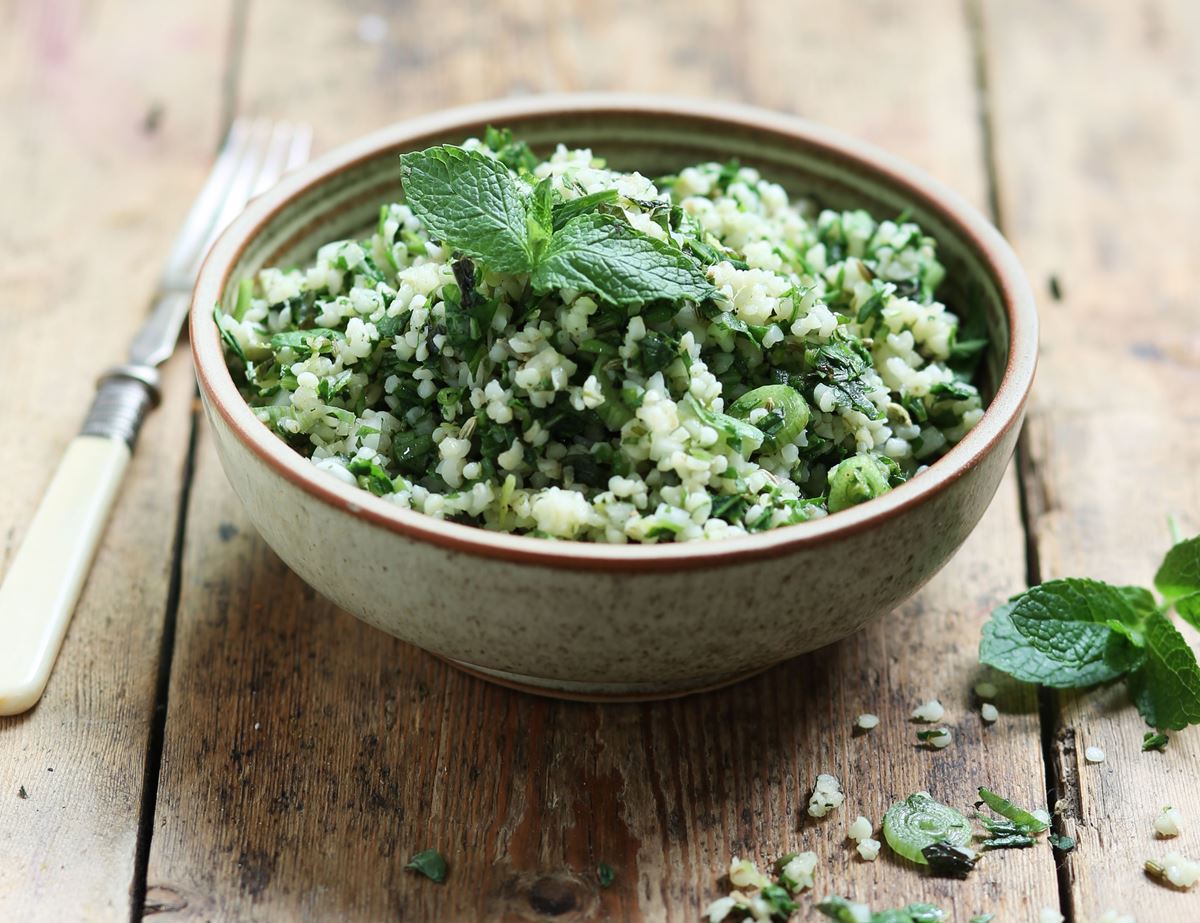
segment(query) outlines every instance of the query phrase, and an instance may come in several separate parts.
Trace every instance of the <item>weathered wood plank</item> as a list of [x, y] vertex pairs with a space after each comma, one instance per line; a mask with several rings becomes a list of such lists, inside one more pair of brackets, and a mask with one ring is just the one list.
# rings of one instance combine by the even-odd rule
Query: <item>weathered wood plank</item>
[[[0, 106], [6, 127], [0, 135], [0, 287], [4, 295], [3, 422], [7, 436], [0, 445], [3, 502], [0, 506], [0, 573], [11, 559], [62, 451], [79, 426], [101, 369], [121, 360], [147, 304], [171, 235], [199, 186], [217, 138], [218, 86], [229, 15], [224, 3], [155, 5], [47, 3], [5, 5], [0, 41]], [[154, 711], [158, 658], [194, 391], [188, 361], [181, 354], [165, 370], [166, 403], [150, 418], [45, 696], [34, 711], [0, 721], [0, 918], [7, 920], [119, 920], [129, 918], [148, 732]]]
[[[338, 613], [303, 586], [252, 533], [202, 432], [186, 543], [179, 625], [149, 884], [150, 898], [185, 919], [645, 919], [696, 920], [735, 852], [768, 860], [791, 848], [813, 848], [823, 856], [818, 892], [841, 892], [888, 907], [923, 897], [939, 902], [961, 920], [988, 909], [1021, 920], [1058, 901], [1049, 850], [993, 856], [967, 884], [926, 879], [896, 859], [863, 864], [847, 848], [843, 829], [859, 810], [878, 823], [890, 802], [922, 787], [965, 809], [982, 782], [1036, 805], [1044, 792], [1037, 720], [1029, 691], [1014, 693], [999, 726], [983, 729], [968, 700], [979, 627], [994, 602], [1023, 584], [1023, 541], [1013, 479], [1007, 480], [985, 522], [950, 568], [913, 602], [861, 636], [724, 692], [653, 705], [602, 707], [537, 700], [481, 684]], [[572, 89], [642, 89], [743, 98], [812, 116], [890, 145], [982, 203], [984, 184], [968, 36], [959, 4], [884, 5], [754, 4], [739, 11], [724, 3], [621, 4], [617, 11], [588, 4], [492, 4], [470, 12], [428, 2], [403, 8], [315, 5], [300, 23], [286, 3], [264, 2], [251, 10], [241, 99], [249, 110], [313, 120], [324, 144], [339, 142], [405, 114], [508, 93]], [[933, 694], [942, 697], [959, 741], [944, 753], [916, 750], [910, 709]], [[848, 789], [846, 811], [819, 824], [803, 813], [813, 779], [824, 770], [838, 774]], [[410, 854], [427, 846], [442, 849], [452, 864], [451, 881], [440, 887], [402, 870]], [[865, 710], [882, 715], [884, 725], [866, 737], [851, 734], [854, 717]], [[617, 883], [601, 891], [593, 873], [599, 861], [616, 867]], [[856, 43], [855, 66], [846, 67], [846, 36]]]
[[[1200, 215], [1200, 165], [1195, 156], [1196, 114], [1200, 107], [1200, 8], [1188, 2], [996, 3], [986, 5], [985, 34], [997, 142], [1002, 210], [1007, 231], [1043, 293], [1044, 350], [1029, 428], [1030, 496], [1042, 579], [1078, 574], [1146, 586], [1170, 542], [1164, 517], [1176, 513], [1186, 534], [1200, 533], [1200, 441], [1191, 397], [1200, 387], [1200, 355], [1195, 262], [1189, 250]], [[1063, 697], [1053, 744], [1068, 811], [1068, 830], [1081, 844], [1066, 865], [1076, 919], [1090, 921], [1109, 908], [1136, 914], [1139, 920], [1183, 920], [1199, 915], [1194, 896], [1181, 896], [1145, 878], [1141, 862], [1174, 846], [1193, 856], [1200, 852], [1186, 835], [1177, 845], [1154, 840], [1151, 821], [1163, 804], [1173, 803], [1189, 818], [1200, 813], [1196, 772], [1200, 743], [1194, 731], [1174, 735], [1164, 754], [1139, 752], [1145, 727], [1121, 688]], [[1089, 766], [1082, 753], [1093, 744], [1106, 750], [1107, 762]], [[1061, 301], [1048, 292], [1051, 277], [1058, 279]]]

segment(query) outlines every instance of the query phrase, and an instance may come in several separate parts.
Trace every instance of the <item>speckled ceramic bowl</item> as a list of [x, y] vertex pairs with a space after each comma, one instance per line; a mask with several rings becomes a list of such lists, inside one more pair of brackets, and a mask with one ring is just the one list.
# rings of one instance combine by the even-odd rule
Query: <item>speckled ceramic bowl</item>
[[[340, 148], [299, 171], [256, 201], [216, 244], [197, 283], [191, 320], [191, 342], [204, 404], [226, 474], [261, 534], [290, 567], [326, 597], [374, 626], [497, 681], [555, 695], [606, 698], [664, 696], [720, 685], [839, 639], [892, 610], [942, 567], [981, 519], [1013, 451], [1036, 361], [1037, 323], [1032, 294], [1012, 251], [986, 220], [949, 190], [880, 150], [800, 120], [728, 105], [645, 97], [586, 96], [505, 101], [407, 121]], [[861, 206], [883, 216], [907, 209], [937, 241], [953, 288], [940, 293], [953, 308], [969, 303], [985, 317], [992, 343], [984, 363], [993, 388], [987, 413], [966, 438], [926, 472], [878, 499], [821, 520], [740, 538], [704, 543], [608, 546], [501, 534], [438, 520], [394, 506], [319, 471], [255, 419], [228, 373], [211, 313], [215, 302], [231, 308], [237, 280], [266, 265], [298, 263], [329, 240], [361, 233], [374, 222], [380, 202], [394, 200], [400, 188], [398, 153], [480, 134], [488, 124], [507, 126], [542, 152], [559, 143], [591, 147], [614, 166], [656, 175], [699, 161], [738, 158], [789, 188], [835, 208]]]

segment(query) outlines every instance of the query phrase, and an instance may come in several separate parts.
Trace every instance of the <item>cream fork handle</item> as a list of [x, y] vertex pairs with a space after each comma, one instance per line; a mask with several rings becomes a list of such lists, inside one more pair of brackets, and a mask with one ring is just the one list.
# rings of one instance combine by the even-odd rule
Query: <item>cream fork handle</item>
[[23, 541], [0, 585], [0, 715], [14, 715], [28, 710], [38, 701], [45, 687], [130, 458], [130, 447], [121, 439], [82, 434], [71, 441], [36, 512]]
[[158, 400], [158, 378], [153, 368], [127, 364], [110, 370], [102, 378], [80, 434], [74, 438], [60, 462], [23, 541], [0, 584], [0, 715], [19, 714], [34, 706], [44, 690], [127, 467], [133, 445], [147, 409]]

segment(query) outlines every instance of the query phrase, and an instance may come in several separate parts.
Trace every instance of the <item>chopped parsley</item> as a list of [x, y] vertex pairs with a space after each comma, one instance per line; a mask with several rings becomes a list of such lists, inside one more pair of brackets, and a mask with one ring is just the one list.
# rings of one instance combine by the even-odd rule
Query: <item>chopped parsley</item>
[[597, 879], [601, 888], [608, 888], [613, 884], [616, 878], [616, 872], [611, 866], [606, 863], [600, 863], [597, 868]]
[[978, 853], [969, 847], [958, 845], [942, 840], [921, 848], [921, 853], [933, 873], [940, 876], [965, 879], [974, 868], [980, 857]]
[[1145, 733], [1141, 746], [1142, 752], [1151, 751], [1163, 751], [1169, 741], [1169, 737], [1164, 733], [1160, 733], [1151, 731]]
[[1066, 835], [1061, 835], [1052, 832], [1048, 834], [1048, 840], [1051, 846], [1056, 850], [1064, 854], [1071, 852], [1075, 849], [1077, 842], [1074, 838]]
[[438, 851], [430, 849], [415, 854], [406, 865], [405, 869], [417, 872], [437, 883], [444, 882], [448, 869], [446, 861]]

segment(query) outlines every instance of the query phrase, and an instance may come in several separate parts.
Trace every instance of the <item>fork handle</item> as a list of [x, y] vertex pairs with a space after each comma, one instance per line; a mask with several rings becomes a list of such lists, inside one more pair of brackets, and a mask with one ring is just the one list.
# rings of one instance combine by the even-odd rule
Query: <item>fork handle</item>
[[69, 445], [0, 586], [0, 715], [15, 715], [30, 709], [42, 695], [128, 465], [133, 444], [145, 414], [157, 397], [157, 377], [151, 368], [148, 382], [135, 367], [121, 367], [105, 375], [81, 432]]

